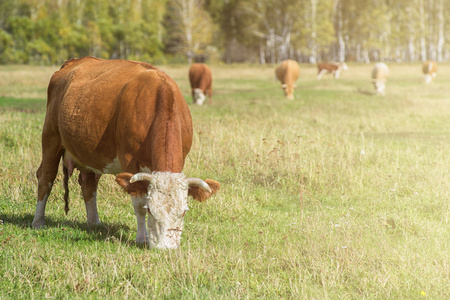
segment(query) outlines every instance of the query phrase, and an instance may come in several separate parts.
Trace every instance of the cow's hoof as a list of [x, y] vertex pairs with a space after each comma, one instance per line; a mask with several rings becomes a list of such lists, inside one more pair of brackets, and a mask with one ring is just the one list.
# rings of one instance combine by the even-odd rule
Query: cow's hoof
[[137, 244], [141, 245], [148, 244], [148, 240], [147, 239], [137, 238], [135, 239], [137, 240], [135, 240]]
[[89, 222], [88, 220], [87, 225], [91, 227], [96, 227], [101, 225], [101, 222], [98, 220], [94, 222]]
[[36, 220], [32, 222], [32, 228], [35, 229], [43, 229], [45, 228], [45, 224], [44, 220]]

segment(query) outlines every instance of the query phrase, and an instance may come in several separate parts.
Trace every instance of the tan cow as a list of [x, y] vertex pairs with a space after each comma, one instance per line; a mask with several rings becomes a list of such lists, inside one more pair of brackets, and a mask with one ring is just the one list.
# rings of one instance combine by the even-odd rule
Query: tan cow
[[299, 65], [296, 61], [292, 60], [284, 60], [276, 69], [275, 73], [277, 78], [281, 83], [281, 87], [283, 88], [285, 95], [287, 99], [294, 99], [294, 90], [296, 87], [295, 83], [299, 76], [300, 70]]
[[[53, 74], [48, 87], [47, 109], [42, 134], [42, 161], [36, 173], [38, 180], [38, 194], [35, 217], [32, 224], [34, 228], [43, 228], [45, 219], [45, 207], [57, 174], [59, 162], [63, 160], [64, 179], [66, 192], [66, 214], [68, 210], [68, 179], [75, 168], [80, 169], [79, 182], [85, 203], [88, 224], [99, 224], [96, 200], [99, 179], [102, 174], [118, 174], [116, 180], [131, 197], [137, 219], [137, 243], [148, 242], [152, 248], [178, 248], [183, 227], [183, 217], [188, 208], [188, 194], [202, 201], [219, 189], [219, 183], [212, 180], [203, 181], [197, 178], [186, 178], [182, 172], [186, 156], [191, 148], [193, 134], [191, 114], [182, 94], [176, 83], [165, 73], [147, 64], [122, 60], [103, 60], [90, 57], [68, 60], [60, 70]], [[148, 234], [146, 227], [146, 215], [148, 219]]]
[[376, 93], [383, 96], [385, 95], [385, 87], [388, 75], [389, 75], [389, 70], [388, 66], [384, 63], [378, 62], [380, 63], [376, 63], [372, 71], [372, 83], [373, 83], [376, 90]]
[[205, 94], [209, 95], [209, 102], [212, 103], [212, 73], [210, 69], [206, 64], [200, 63], [195, 63], [190, 66], [189, 72], [189, 77], [191, 88], [193, 100], [194, 104], [202, 105], [205, 99]]
[[329, 73], [333, 74], [336, 79], [338, 79], [339, 75], [342, 70], [348, 70], [348, 66], [343, 62], [339, 62], [341, 63], [320, 63], [317, 65], [318, 69], [318, 73], [317, 78], [319, 81], [325, 73]]
[[425, 74], [424, 79], [425, 83], [431, 83], [434, 78], [436, 77], [437, 73], [437, 66], [436, 62], [432, 61], [426, 61], [423, 65], [422, 69], [424, 76]]

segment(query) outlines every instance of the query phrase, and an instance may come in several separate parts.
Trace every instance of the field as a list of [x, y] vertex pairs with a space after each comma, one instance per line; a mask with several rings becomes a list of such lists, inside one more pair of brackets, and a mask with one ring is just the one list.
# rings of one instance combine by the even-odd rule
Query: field
[[35, 210], [37, 181], [35, 175], [41, 156], [40, 137], [45, 111], [46, 84], [56, 67], [0, 66], [0, 298], [89, 298], [221, 299], [240, 298], [345, 299], [450, 299], [450, 83], [450, 65], [440, 65], [437, 79], [430, 85], [423, 84], [420, 64], [392, 65], [385, 97], [375, 96], [370, 80], [371, 65], [350, 65], [338, 81], [327, 75], [320, 82], [315, 79], [315, 66], [302, 65], [294, 101], [284, 98], [279, 84], [274, 80], [274, 66], [213, 66], [214, 88], [213, 105], [193, 106], [187, 79], [187, 67], [161, 67], [177, 81], [190, 107], [194, 123], [194, 144], [184, 168], [185, 175], [218, 180], [223, 185], [219, 193], [204, 203], [190, 201], [180, 249], [172, 251], [155, 250], [135, 244], [136, 220], [130, 198], [123, 193], [110, 175], [101, 178], [98, 194], [99, 215], [103, 225], [93, 228], [85, 225], [86, 214], [75, 174], [70, 180], [71, 210], [65, 217], [63, 198], [62, 175], [60, 171], [47, 207], [46, 230], [30, 229]]

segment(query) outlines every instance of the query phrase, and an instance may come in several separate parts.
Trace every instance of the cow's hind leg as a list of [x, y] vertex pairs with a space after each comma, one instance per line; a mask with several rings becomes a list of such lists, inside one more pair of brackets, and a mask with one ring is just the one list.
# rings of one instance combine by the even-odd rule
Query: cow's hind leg
[[100, 175], [96, 174], [92, 172], [80, 172], [79, 177], [79, 183], [81, 187], [82, 193], [85, 203], [86, 210], [87, 216], [87, 225], [96, 225], [100, 224], [97, 207], [97, 191], [98, 183]]
[[56, 177], [62, 152], [57, 141], [55, 141], [48, 143], [43, 143], [43, 157], [40, 165], [36, 173], [38, 181], [38, 195], [35, 214], [32, 224], [32, 228], [43, 228], [45, 223], [45, 209], [48, 198], [51, 192], [54, 180]]
[[196, 104], [197, 102], [195, 96], [195, 92], [193, 88], [192, 88], [191, 92], [193, 100], [193, 104]]
[[206, 92], [208, 95], [210, 105], [211, 104], [213, 103], [212, 98], [212, 89], [211, 85], [210, 85], [207, 90]]

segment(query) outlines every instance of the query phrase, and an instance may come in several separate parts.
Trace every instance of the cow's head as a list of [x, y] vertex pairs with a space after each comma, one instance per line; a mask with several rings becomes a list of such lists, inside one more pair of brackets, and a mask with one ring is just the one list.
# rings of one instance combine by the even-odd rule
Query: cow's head
[[348, 67], [346, 63], [344, 62], [342, 62], [338, 64], [339, 68], [343, 70], [348, 70]]
[[[204, 189], [203, 194], [207, 197], [216, 192], [219, 187], [212, 184], [212, 188], [203, 180], [196, 178], [187, 178], [181, 173], [159, 172], [151, 173], [136, 173], [138, 174], [122, 173], [116, 176], [116, 181], [125, 191], [131, 195], [135, 212], [138, 220], [138, 229], [136, 242], [141, 243], [148, 242], [151, 247], [163, 249], [170, 249], [177, 248], [180, 244], [185, 214], [188, 209], [188, 193], [198, 193], [197, 189]], [[148, 213], [148, 218], [147, 223], [148, 235], [145, 226], [145, 218]]]
[[[430, 75], [431, 74], [426, 74], [424, 77], [425, 84], [426, 83], [428, 84], [432, 82], [434, 76]], [[435, 74], [434, 72], [433, 74]]]
[[202, 105], [206, 98], [205, 94], [204, 94], [202, 89], [197, 88], [195, 89], [194, 90], [194, 103], [199, 104], [197, 105]]
[[373, 83], [376, 90], [376, 93], [383, 96], [385, 95], [385, 80], [374, 80]]
[[296, 85], [288, 84], [282, 84], [281, 86], [284, 91], [285, 95], [286, 98], [292, 100], [294, 99], [294, 90], [296, 87]]

